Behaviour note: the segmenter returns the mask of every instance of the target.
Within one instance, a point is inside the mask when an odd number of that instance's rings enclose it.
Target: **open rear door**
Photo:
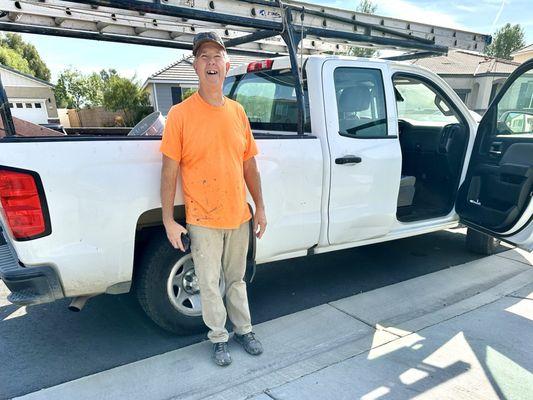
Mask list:
[[[480,122],[466,177],[459,190],[456,205],[456,210],[465,225],[526,249],[533,250],[533,76],[533,58],[519,67],[507,80]]]

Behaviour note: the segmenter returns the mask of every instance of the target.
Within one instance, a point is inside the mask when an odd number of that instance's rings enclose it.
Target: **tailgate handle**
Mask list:
[[[343,157],[335,159],[335,163],[339,165],[350,164],[360,163],[362,161],[361,157],[359,157],[351,155],[348,155]]]

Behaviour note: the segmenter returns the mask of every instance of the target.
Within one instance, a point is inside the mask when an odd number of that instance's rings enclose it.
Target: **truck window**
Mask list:
[[[257,130],[293,132],[297,131],[297,103],[293,77],[290,70],[261,71],[234,77],[228,77],[224,85],[224,94],[230,98],[239,102],[243,107],[249,119],[252,129]],[[305,130],[310,133],[310,121],[307,94],[307,88],[304,81],[304,100],[306,107],[306,115]]]
[[[407,121],[413,125],[436,126],[442,126],[453,123],[459,123],[459,119],[456,113],[453,109],[443,97],[427,84],[421,80],[416,79],[412,77],[402,77],[394,78],[394,86],[396,94],[396,101],[399,119]]]
[[[339,133],[344,136],[355,137],[383,137],[387,136],[387,124],[385,100],[382,75],[380,70],[372,69],[343,67],[335,69],[334,76],[334,80],[336,95],[339,126]]]
[[[500,135],[519,134],[526,134],[533,135],[533,73],[526,73],[515,80],[498,103],[497,113],[498,121],[496,134]]]

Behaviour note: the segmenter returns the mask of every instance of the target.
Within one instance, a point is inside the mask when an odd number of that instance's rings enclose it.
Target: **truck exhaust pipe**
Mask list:
[[[82,310],[89,298],[96,296],[94,295],[87,295],[85,296],[80,296],[73,298],[73,299],[68,307],[69,310],[74,312],[78,312]]]

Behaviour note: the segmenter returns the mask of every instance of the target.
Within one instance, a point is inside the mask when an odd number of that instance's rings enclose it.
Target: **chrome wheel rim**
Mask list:
[[[202,310],[199,285],[194,269],[194,264],[191,253],[189,253],[179,259],[171,270],[167,282],[167,295],[173,307],[182,314],[189,316],[202,316]],[[224,279],[221,278],[219,286],[221,293],[224,293]]]

